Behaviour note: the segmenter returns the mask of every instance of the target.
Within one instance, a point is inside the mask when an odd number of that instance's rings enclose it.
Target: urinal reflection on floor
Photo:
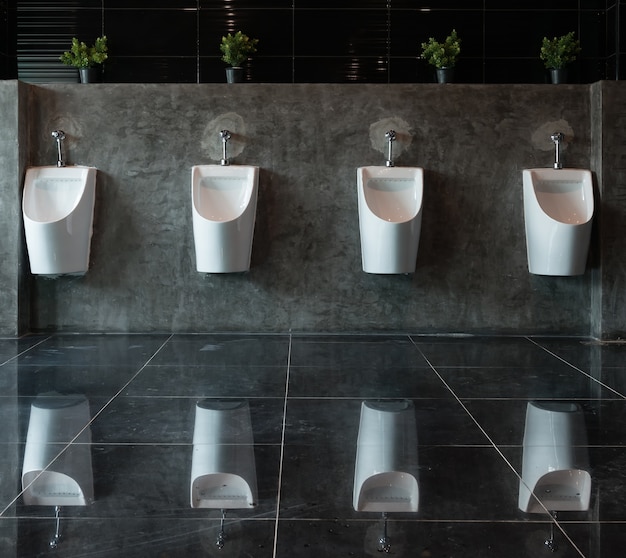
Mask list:
[[[559,401],[532,401],[527,404],[523,445],[522,475],[519,484],[518,508],[525,513],[548,514],[555,520],[558,512],[585,511],[589,509],[591,490],[591,476],[589,472],[588,444],[583,411],[579,404]],[[556,549],[553,521],[550,534],[544,545],[551,549]]]
[[[383,532],[379,540],[379,551],[388,553],[391,545],[387,532],[387,520],[389,512],[417,512],[419,503],[419,491],[417,479],[417,431],[414,404],[409,400],[388,400],[384,401],[362,401],[357,443],[353,493],[353,506],[355,511],[381,513],[383,520]]]
[[[50,542],[52,549],[57,546],[61,538],[60,527],[60,515],[62,506],[85,506],[92,503],[94,496],[91,451],[91,438],[89,402],[84,395],[76,394],[65,395],[54,392],[41,394],[32,403],[24,453],[22,472],[22,494],[25,505],[51,506],[55,507],[56,529],[54,537]]]
[[[196,403],[194,430],[190,493],[190,503],[192,508],[206,508],[222,510],[221,525],[216,544],[220,549],[224,546],[226,538],[224,527],[227,509],[251,509],[257,505],[257,479],[252,426],[248,400],[204,399]]]

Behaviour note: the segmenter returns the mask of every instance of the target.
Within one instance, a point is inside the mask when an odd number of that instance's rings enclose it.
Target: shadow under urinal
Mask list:
[[[32,167],[26,170],[22,206],[25,234],[29,258],[31,273],[43,275],[82,274],[88,271],[94,215],[96,176],[97,168],[77,165],[60,167],[54,166]]]
[[[39,395],[32,404],[26,440],[22,473],[23,500],[26,505],[60,506],[84,506],[92,503],[94,495],[91,450],[91,439],[89,402],[84,395],[63,395],[55,393]]]
[[[537,168],[523,170],[523,185],[524,211],[528,266],[529,272],[533,274],[553,276],[570,276],[584,274],[588,255],[594,209],[594,203],[592,173],[588,170],[567,168]]]
[[[561,511],[588,511],[591,491],[586,428],[582,408],[577,403],[559,402],[529,402],[527,406],[523,447],[522,478],[519,485],[518,508],[527,513],[549,513]]]
[[[234,509],[249,509],[255,507],[257,502],[257,481],[253,435],[248,401],[244,400],[227,400],[205,399],[197,402],[194,426],[190,500],[191,508]]]
[[[417,433],[414,404],[409,400],[394,400],[392,401],[362,401],[356,456],[353,495],[353,506],[356,512],[418,512],[419,492],[417,478]]]
[[[259,174],[259,167],[242,165],[197,165],[192,167],[191,191],[193,212],[193,227],[197,272],[218,273],[241,272],[249,270],[250,265],[257,206]]]
[[[422,220],[423,180],[423,169],[419,167],[399,167],[367,166],[357,168],[358,213],[361,244],[362,268],[364,272],[378,274],[406,274],[415,272]]]

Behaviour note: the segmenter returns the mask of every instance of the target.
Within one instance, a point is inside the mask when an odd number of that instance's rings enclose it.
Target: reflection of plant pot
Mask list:
[[[437,82],[439,83],[450,83],[454,82],[454,68],[436,68]]]
[[[553,84],[561,84],[567,82],[567,69],[563,68],[559,69],[551,69],[549,70],[551,82]]]
[[[90,67],[88,68],[79,68],[80,82],[83,83],[97,83],[101,81],[101,67]]]
[[[239,67],[227,67],[226,70],[227,83],[238,83],[244,81],[244,72],[243,68]]]

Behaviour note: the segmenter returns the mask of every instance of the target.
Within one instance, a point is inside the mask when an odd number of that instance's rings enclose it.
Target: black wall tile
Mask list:
[[[352,56],[356,57],[371,56],[387,57],[387,12],[383,10],[366,10],[357,12],[349,10],[296,10],[294,16],[294,50],[295,56]],[[320,30],[323,30],[323,40],[320,41]]]
[[[196,57],[171,57],[159,56],[153,57],[129,56],[127,57],[117,57],[113,61],[106,63],[104,81],[118,83],[195,83],[197,79]]]
[[[140,81],[190,81],[222,81],[224,66],[219,48],[222,35],[239,30],[259,40],[258,51],[252,58],[255,81],[282,82],[391,82],[404,83],[431,81],[433,71],[419,59],[422,43],[432,36],[442,41],[454,27],[463,41],[458,73],[465,82],[544,82],[543,69],[538,57],[542,38],[556,36],[575,30],[581,41],[582,51],[576,72],[582,84],[613,77],[619,70],[626,36],[616,5],[625,6],[623,0],[511,0],[505,4],[495,0],[326,0],[230,0],[226,3],[204,0],[0,0],[0,17],[7,19],[7,6],[15,6],[13,22],[9,16],[6,27],[14,30],[14,36],[0,41],[2,77],[11,77],[12,67],[21,79],[35,76],[40,81],[66,81],[66,68],[59,68],[55,61],[74,36],[89,43],[103,33],[109,38],[110,59],[105,81],[134,81],[133,72],[127,69],[132,60],[148,64],[135,73]]]
[[[178,10],[126,10],[111,9],[105,11],[105,33],[107,37],[111,56],[123,54],[123,56],[196,56],[197,52],[197,15],[194,11]]]

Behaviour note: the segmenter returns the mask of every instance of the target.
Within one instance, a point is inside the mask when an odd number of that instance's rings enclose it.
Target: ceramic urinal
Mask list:
[[[422,221],[423,169],[418,167],[399,167],[367,166],[357,168],[358,209],[361,243],[362,267],[364,272],[378,274],[398,274],[413,273],[415,269]]]
[[[193,439],[193,448],[191,482],[191,507],[196,508],[231,509],[242,509],[255,507],[257,500],[257,483],[253,435],[248,402],[244,400],[219,400],[205,399],[197,403]]]
[[[594,209],[592,178],[591,172],[583,169],[559,168],[537,168],[523,170],[523,185],[524,211],[528,264],[529,272],[533,274],[555,276],[568,276],[584,274],[586,266]]]
[[[578,404],[563,402],[529,402],[527,406],[523,450],[522,478],[519,487],[519,509],[528,513],[542,513],[560,511],[583,511],[588,510],[591,490],[591,477],[588,471],[589,467],[586,429],[582,410]]]
[[[51,393],[39,395],[32,404],[26,441],[22,474],[23,499],[26,505],[73,506],[87,505],[93,501],[93,476],[91,454],[90,410],[88,400],[82,395],[62,395]]]
[[[353,495],[353,506],[356,511],[369,512],[418,512],[419,494],[417,476],[417,434],[414,404],[409,400],[397,401],[362,401],[356,456]]]
[[[192,183],[191,190],[193,210],[193,226],[197,271],[211,273],[241,272],[249,270],[251,257],[258,191],[259,168],[254,166],[236,165],[197,165],[192,168]]]
[[[26,173],[22,206],[26,240],[32,274],[44,275],[81,274],[88,270],[93,224],[95,200],[96,168],[83,166],[45,166],[28,168]]]

